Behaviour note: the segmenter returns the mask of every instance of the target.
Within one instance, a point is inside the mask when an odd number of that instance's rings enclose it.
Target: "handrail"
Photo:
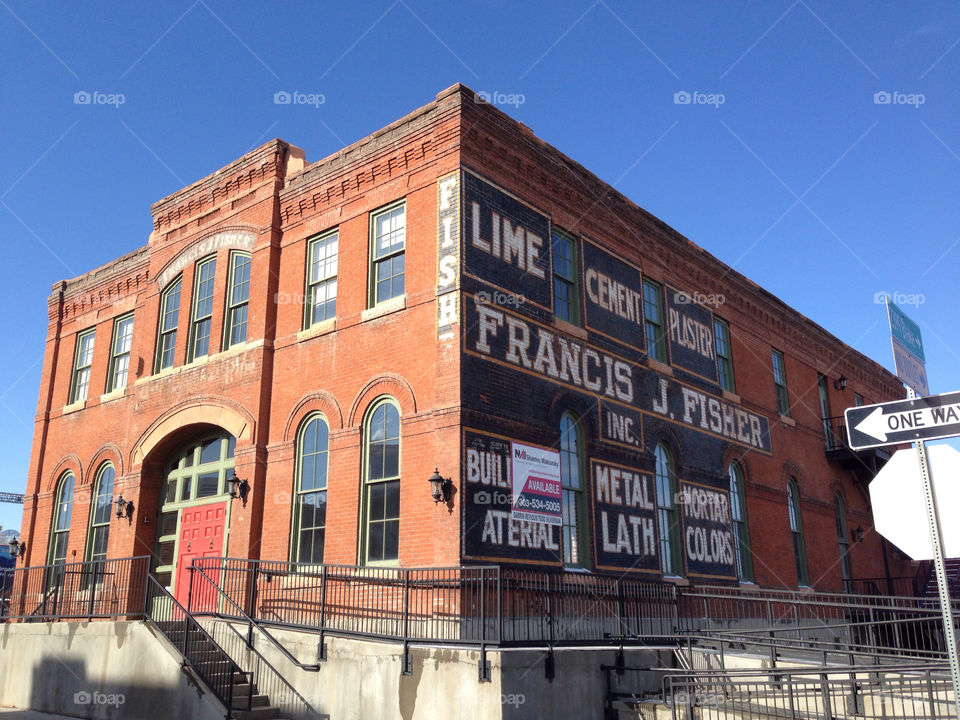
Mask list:
[[[156,591],[156,595],[147,590],[144,616],[177,648],[186,663],[190,665],[223,705],[230,710],[248,710],[252,709],[253,686],[251,673],[244,671],[216,641],[176,599],[152,574],[147,573],[147,587]],[[218,652],[221,661],[227,665],[226,688],[222,687],[223,675],[213,676],[197,664],[189,652],[188,639],[190,631],[197,632],[206,641],[207,645]],[[242,707],[236,707],[234,703],[235,674],[240,674],[248,678],[248,689],[246,705]],[[184,634],[182,645],[178,646],[177,642],[161,624],[165,622],[180,623],[179,619],[172,616],[174,607],[182,613]],[[171,603],[171,616],[169,620],[155,617],[155,612],[151,605],[150,598],[160,598]]]
[[[315,710],[309,703],[296,689],[269,661],[261,652],[251,645],[247,645],[248,649],[257,655],[257,656],[275,675],[283,684],[287,688],[289,692],[302,702],[309,712],[313,713]],[[228,620],[224,620],[222,624],[238,637],[246,643],[246,640],[238,629]]]
[[[197,565],[193,565],[188,569],[193,573],[199,573],[217,592],[223,598],[233,606],[247,623],[251,631],[254,626],[268,638],[273,645],[291,662],[305,671],[316,672],[320,670],[319,664],[303,664],[283,645],[258,623],[254,620],[231,598]],[[248,638],[248,646],[252,647],[252,642]]]

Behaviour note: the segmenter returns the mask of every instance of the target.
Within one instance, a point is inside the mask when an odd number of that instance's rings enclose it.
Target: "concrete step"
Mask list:
[[[259,707],[249,710],[233,710],[232,713],[234,720],[278,720],[280,716],[278,707]]]

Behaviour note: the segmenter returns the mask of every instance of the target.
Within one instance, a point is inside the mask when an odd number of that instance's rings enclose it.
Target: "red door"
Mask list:
[[[182,509],[176,570],[175,597],[180,604],[187,608],[189,597],[191,611],[215,610],[216,606],[217,594],[212,585],[202,578],[197,578],[194,584],[192,597],[190,593],[191,574],[188,569],[196,559],[206,557],[222,557],[223,547],[226,503],[217,503]],[[206,573],[215,582],[219,582],[218,574]]]

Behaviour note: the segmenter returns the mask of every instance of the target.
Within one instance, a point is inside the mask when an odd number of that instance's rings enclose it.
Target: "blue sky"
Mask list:
[[[23,491],[26,482],[46,327],[46,297],[53,282],[83,273],[147,243],[151,203],[216,170],[273,136],[305,148],[308,161],[318,160],[432,100],[439,90],[460,81],[502,103],[503,109],[645,208],[845,341],[889,368],[893,362],[881,292],[899,293],[902,307],[923,329],[932,392],[960,391],[960,323],[957,318],[960,259],[960,6],[952,2],[898,3],[785,0],[760,3],[594,2],[439,2],[418,0],[348,3],[177,1],[161,3],[61,3],[0,0],[0,130],[5,154],[0,169],[0,238],[9,274],[0,289],[2,332],[9,349],[0,356],[0,426],[6,450],[0,458],[0,490]],[[0,526],[19,527],[20,507],[0,504]],[[300,92],[301,103],[276,104],[275,94]]]

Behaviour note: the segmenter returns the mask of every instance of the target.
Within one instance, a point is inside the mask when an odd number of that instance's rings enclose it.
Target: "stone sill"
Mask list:
[[[86,400],[81,400],[64,406],[62,410],[61,414],[64,415],[70,414],[81,410],[86,407]]]
[[[567,334],[575,337],[585,342],[588,340],[588,333],[586,329],[559,318],[553,318],[553,326],[558,330]]]
[[[736,404],[741,404],[741,397],[737,394],[724,389],[722,392],[722,397],[726,400],[732,402]]]
[[[327,334],[336,330],[336,318],[330,318],[298,332],[296,338],[298,342],[310,339]]]
[[[779,419],[780,423],[788,427],[795,428],[796,426],[796,421],[792,418],[788,416],[780,414]]]
[[[125,394],[126,386],[118,388],[108,393],[101,395],[99,399],[100,404],[104,404],[122,398]]]
[[[647,359],[650,369],[664,375],[673,376],[673,369],[672,367],[653,358],[648,355]]]
[[[405,309],[406,305],[406,294],[393,298],[382,302],[373,307],[363,310],[361,314],[361,322],[363,322],[374,319]]]

